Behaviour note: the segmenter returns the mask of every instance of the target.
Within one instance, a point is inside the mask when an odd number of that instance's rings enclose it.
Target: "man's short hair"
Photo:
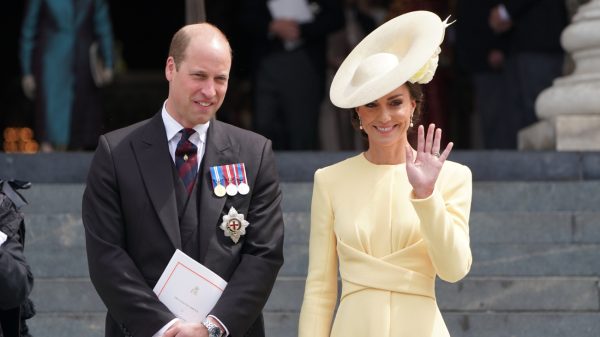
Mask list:
[[[173,57],[176,68],[178,71],[180,63],[184,60],[185,56],[185,52],[190,42],[192,37],[190,33],[191,27],[194,25],[189,25],[183,27],[176,32],[172,38],[169,50],[169,56]],[[233,56],[231,48],[228,40],[224,33],[220,29],[213,25],[209,23],[203,23],[200,25],[205,25],[211,27],[214,31],[227,42],[230,51],[230,55]]]

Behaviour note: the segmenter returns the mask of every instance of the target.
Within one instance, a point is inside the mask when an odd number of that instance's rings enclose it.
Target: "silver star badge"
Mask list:
[[[234,243],[238,242],[241,236],[246,234],[246,228],[250,223],[244,219],[244,215],[238,213],[234,207],[231,207],[227,215],[223,215],[223,221],[219,228],[224,231],[224,235],[231,238]]]

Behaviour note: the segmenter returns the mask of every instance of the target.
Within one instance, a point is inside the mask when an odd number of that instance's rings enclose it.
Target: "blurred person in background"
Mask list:
[[[386,14],[387,2],[378,0],[344,0],[343,5],[345,20],[345,25],[343,29],[330,34],[327,43],[327,87],[329,87],[334,74],[350,51],[368,34],[383,22]],[[353,128],[350,117],[346,109],[340,109],[334,105],[326,98],[322,103],[322,108],[319,123],[320,150],[332,151],[363,150],[365,144],[364,140]]]
[[[473,148],[497,149],[505,149],[514,147],[514,138],[511,134],[512,130],[496,127],[502,125],[507,113],[504,103],[507,93],[505,73],[504,71],[506,55],[507,33],[498,34],[493,32],[488,23],[488,14],[497,1],[493,0],[458,0],[457,5],[456,40],[456,65],[460,73],[466,75],[472,94],[471,98],[473,112],[471,116],[472,134],[471,144]]]
[[[257,0],[241,0],[240,23],[246,38],[252,45],[252,58],[253,126],[254,130],[272,140],[274,149],[285,150],[316,150],[318,146],[318,121],[321,104],[325,91],[326,61],[326,44],[328,35],[342,28],[344,24],[344,16],[340,2],[336,0],[279,0],[275,1]],[[272,5],[279,4],[284,8],[290,8],[290,11],[281,15]],[[301,12],[295,12],[298,8],[307,10]],[[299,6],[295,1],[301,1]]]
[[[41,150],[45,152],[56,150],[94,150],[102,128],[102,104],[98,87],[111,81],[113,76],[113,37],[107,2],[103,0],[28,0],[22,25],[20,52],[23,91],[27,97],[35,101],[35,128],[37,137],[41,144]]]
[[[506,147],[516,149],[518,131],[538,121],[535,111],[535,100],[542,90],[552,85],[553,80],[562,74],[564,58],[564,52],[560,43],[560,36],[568,21],[566,4],[564,0],[504,0],[490,10],[488,18],[490,29],[499,34],[508,33],[508,44],[505,65],[507,94],[502,107],[504,114],[502,120],[502,126],[508,131]]]

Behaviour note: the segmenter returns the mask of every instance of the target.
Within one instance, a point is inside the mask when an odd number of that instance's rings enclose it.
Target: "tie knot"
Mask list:
[[[188,140],[190,136],[194,134],[196,131],[192,128],[185,128],[180,131],[182,134],[182,140],[184,141]]]

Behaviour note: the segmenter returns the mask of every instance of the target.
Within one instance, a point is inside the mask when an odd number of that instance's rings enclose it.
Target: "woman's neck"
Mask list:
[[[381,165],[393,165],[405,163],[406,159],[405,154],[405,147],[406,141],[401,143],[388,146],[376,146],[370,145],[368,149],[364,154],[366,159],[370,162],[374,164]]]

